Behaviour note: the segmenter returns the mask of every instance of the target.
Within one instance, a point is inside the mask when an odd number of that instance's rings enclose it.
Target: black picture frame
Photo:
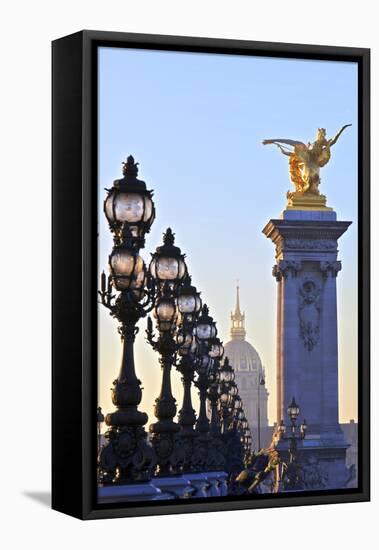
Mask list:
[[[94,31],[87,30],[53,41],[52,48],[53,143],[52,147],[53,211],[53,282],[52,429],[52,508],[81,519],[113,518],[117,517],[246,509],[366,501],[370,499],[370,50],[361,48],[277,43]],[[358,488],[329,491],[317,491],[254,497],[229,497],[167,502],[100,505],[96,503],[96,424],[97,388],[97,250],[96,246],[97,156],[97,48],[101,46],[294,58],[349,61],[358,63],[359,141],[358,159],[359,213],[359,271],[358,416],[359,479]]]

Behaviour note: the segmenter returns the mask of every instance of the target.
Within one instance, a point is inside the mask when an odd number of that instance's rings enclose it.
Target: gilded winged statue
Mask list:
[[[261,484],[269,477],[272,472],[275,472],[280,462],[279,454],[273,446],[269,447],[270,448],[260,450],[258,453],[252,453],[246,462],[246,467],[238,475],[235,480],[236,484],[240,486],[240,494],[248,494],[262,492]]]
[[[300,141],[279,138],[262,140],[264,145],[271,144],[275,144],[283,154],[289,157],[289,168],[290,178],[295,187],[295,193],[305,194],[319,195],[320,173],[320,168],[326,165],[329,161],[331,157],[331,148],[337,141],[344,130],[352,124],[345,124],[332,139],[326,139],[326,131],[323,127],[318,129],[316,139],[313,143],[306,144]]]

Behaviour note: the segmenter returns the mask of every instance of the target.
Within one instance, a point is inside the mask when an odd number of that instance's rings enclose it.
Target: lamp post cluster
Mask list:
[[[230,474],[239,473],[251,453],[251,449],[252,439],[250,430],[243,407],[243,403],[241,398],[238,393],[238,388],[235,381],[235,373],[226,356],[220,371],[219,378],[219,410],[221,422],[221,430],[226,446],[226,454],[227,460],[226,469]]]
[[[109,258],[109,275],[102,274],[99,294],[102,303],[119,322],[119,332],[124,346],[119,374],[113,383],[112,398],[116,411],[105,416],[107,444],[100,449],[98,463],[99,481],[104,485],[119,483],[130,483],[149,480],[153,476],[167,476],[185,473],[224,470],[230,472],[241,465],[251,448],[251,436],[234,379],[234,372],[227,358],[221,363],[224,351],[217,334],[216,324],[190,278],[184,255],[176,245],[174,233],[169,227],[163,235],[163,244],[157,247],[147,268],[140,253],[155,217],[153,192],[147,189],[145,182],[138,179],[138,165],[130,155],[123,167],[123,178],[115,181],[104,202],[104,211],[115,242]],[[141,383],[136,374],[133,349],[139,320],[149,314],[146,333],[148,342],[158,354],[162,372],[161,390],[155,401],[154,413],[157,420],[149,426],[149,437],[145,429],[148,419],[147,414],[138,410],[142,397]],[[183,402],[176,422],[177,406],[171,385],[171,368],[176,368],[182,376],[183,390]],[[193,384],[198,388],[200,404],[197,418],[192,404],[191,389]]]
[[[291,424],[287,427],[282,419],[278,427],[278,436],[280,441],[282,441],[288,445],[288,459],[284,464],[284,469],[281,477],[285,490],[291,490],[302,489],[302,480],[301,469],[297,459],[298,447],[298,442],[305,438],[307,430],[307,425],[305,419],[301,425],[297,427],[297,419],[300,413],[300,409],[293,396],[291,403],[287,406],[287,414]]]

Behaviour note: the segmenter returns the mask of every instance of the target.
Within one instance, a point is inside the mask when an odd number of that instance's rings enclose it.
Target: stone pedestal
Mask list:
[[[338,356],[336,279],[342,263],[337,259],[337,242],[352,222],[337,221],[335,212],[331,210],[304,210],[286,209],[280,219],[271,219],[262,231],[276,246],[276,263],[272,271],[277,283],[277,423],[284,419],[285,425],[289,423],[286,410],[293,396],[300,407],[299,423],[305,418],[309,427],[306,439],[299,443],[299,458],[314,471],[318,467],[328,489],[343,486],[346,475],[345,460],[347,444],[339,425],[338,412]]]

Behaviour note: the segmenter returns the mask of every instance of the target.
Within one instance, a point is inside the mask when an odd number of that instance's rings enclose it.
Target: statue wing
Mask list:
[[[276,144],[276,143],[289,145],[294,147],[295,145],[300,146],[306,148],[306,146],[303,142],[289,139],[279,138],[276,138],[272,139],[266,139],[261,142],[265,145],[268,144]]]

